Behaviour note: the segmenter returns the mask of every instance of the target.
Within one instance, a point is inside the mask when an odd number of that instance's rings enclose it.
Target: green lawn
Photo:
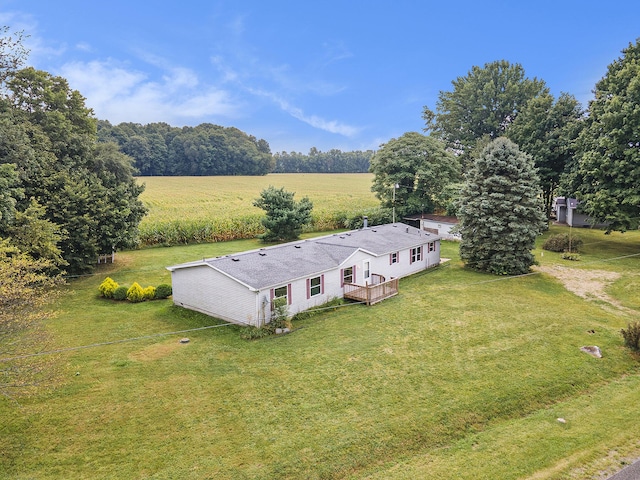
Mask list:
[[[634,312],[582,299],[566,290],[559,281],[543,273],[511,279],[465,271],[458,259],[457,244],[444,241],[442,256],[453,259],[443,267],[401,280],[400,295],[372,307],[353,305],[319,314],[294,325],[299,328],[289,335],[255,341],[241,340],[239,327],[228,326],[60,353],[54,357],[65,373],[57,385],[27,398],[1,399],[0,477],[20,479],[92,478],[271,479],[296,478],[447,479],[596,478],[600,470],[620,468],[620,458],[639,452],[636,421],[640,408],[640,374],[638,359],[623,347],[619,330],[638,315],[637,292],[626,288],[629,282],[637,287],[640,257],[640,231],[604,236],[601,231],[574,231],[586,240],[581,262],[567,262],[554,253],[535,251],[542,265],[560,264],[581,270],[597,269],[619,272],[622,276],[606,291]],[[107,274],[122,284],[156,285],[170,280],[165,265],[257,247],[256,240],[123,252],[114,266],[108,265],[97,275],[72,281],[55,316],[48,323],[54,347],[64,348],[218,324],[206,316],[173,307],[170,300],[127,305],[98,299],[97,287]],[[599,345],[605,357],[596,360],[578,350],[583,345]],[[184,335],[192,340],[187,345],[177,342]]]

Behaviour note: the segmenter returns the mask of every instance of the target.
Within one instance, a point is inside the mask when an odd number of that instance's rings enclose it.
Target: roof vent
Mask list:
[[[341,236],[338,238],[344,239],[345,237],[346,236]]]
[[[302,247],[299,245],[295,245],[294,248],[296,248],[300,249]]]
[[[373,231],[374,233],[378,231],[376,229],[372,229],[372,233]]]
[[[235,257],[231,259],[233,260],[232,261],[236,262],[240,261],[240,259]]]
[[[406,233],[409,233],[409,229],[408,226],[406,229]]]
[[[261,256],[265,256],[268,255],[264,252],[259,252],[259,255]]]

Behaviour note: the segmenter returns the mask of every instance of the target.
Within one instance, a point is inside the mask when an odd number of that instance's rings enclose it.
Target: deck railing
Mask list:
[[[366,303],[368,306],[398,294],[399,278],[393,278],[391,279],[380,283],[360,285],[349,283],[344,284],[344,298],[350,299]],[[385,278],[379,275],[377,276],[383,279]]]

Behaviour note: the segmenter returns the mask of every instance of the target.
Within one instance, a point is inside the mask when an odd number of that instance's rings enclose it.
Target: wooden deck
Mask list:
[[[344,285],[344,298],[366,303],[366,305],[371,305],[396,295],[398,294],[398,286],[399,282],[397,278],[393,278],[387,281],[381,281],[377,283],[362,285],[348,283]],[[378,275],[377,277],[384,279],[385,278]]]

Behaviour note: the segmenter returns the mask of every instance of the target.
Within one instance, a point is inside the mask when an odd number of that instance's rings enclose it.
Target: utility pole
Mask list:
[[[393,199],[392,203],[393,219],[393,224],[397,223],[396,222],[395,215],[395,201],[396,189],[399,188],[399,184],[397,183],[395,183],[393,187]]]

